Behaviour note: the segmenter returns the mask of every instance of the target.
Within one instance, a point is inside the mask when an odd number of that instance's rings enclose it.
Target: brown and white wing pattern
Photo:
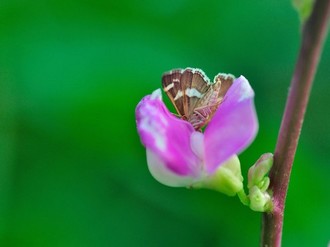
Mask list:
[[[235,77],[229,74],[219,74],[214,78],[214,82],[212,84],[203,71],[199,69],[187,68],[185,69],[175,69],[163,74],[162,79],[162,85],[164,90],[175,107],[179,115],[191,123],[196,130],[199,130],[208,123],[223,100],[226,93],[233,82]]]
[[[163,89],[170,99],[177,111],[180,116],[184,116],[185,115],[184,108],[183,94],[182,90],[181,79],[183,70],[181,69],[175,69],[170,71],[163,74],[162,79],[162,85]]]
[[[210,81],[207,77],[202,70],[198,69],[186,68],[183,72],[181,80],[182,81],[182,85],[185,85],[183,89],[184,91],[184,104],[186,116],[188,118],[192,115],[196,106],[200,104],[199,102],[203,100],[204,96],[206,95],[210,88]]]
[[[215,76],[214,80],[214,84],[215,83],[221,82],[221,88],[219,92],[219,96],[218,97],[222,100],[230,87],[232,85],[235,78],[233,75],[229,74],[219,73],[219,74]]]
[[[225,95],[232,84],[235,78],[233,75],[227,74],[223,74],[221,73],[216,76],[213,83],[209,86],[208,90],[203,97],[198,103],[195,107],[194,111],[188,120],[192,124],[196,130],[200,129],[208,123],[212,118],[219,106],[223,100]]]
[[[188,118],[193,112],[195,107],[209,89],[209,80],[206,76],[202,71],[198,69],[187,68],[185,69],[175,69],[169,72],[165,73],[162,77],[162,85],[164,90],[172,102],[176,109],[179,115],[180,115],[184,118]]]
[[[219,99],[219,93],[221,89],[221,81],[219,81],[210,85],[209,86],[207,91],[204,95],[198,102],[195,107],[193,112],[189,117],[188,121],[192,124],[195,129],[198,130],[200,129],[207,124],[212,117],[221,102],[221,99]]]

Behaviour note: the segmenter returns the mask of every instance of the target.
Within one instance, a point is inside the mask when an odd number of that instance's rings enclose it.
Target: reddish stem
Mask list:
[[[270,213],[263,213],[261,244],[262,247],[277,247],[281,246],[284,210],[285,202],[289,180],[293,162],[300,134],[305,112],[309,97],[312,84],[319,60],[327,30],[327,26],[330,13],[330,0],[316,0],[314,6],[313,10],[311,15],[304,25],[303,30],[301,47],[298,59],[292,79],[291,86],[286,105],[279,134],[274,156],[274,165],[270,172],[270,179],[271,181],[270,188],[273,193],[274,212]]]

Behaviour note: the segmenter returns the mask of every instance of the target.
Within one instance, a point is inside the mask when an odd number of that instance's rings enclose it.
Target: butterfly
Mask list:
[[[225,95],[235,78],[233,75],[220,73],[215,77],[212,83],[201,69],[187,68],[185,69],[174,69],[163,74],[162,79],[162,85],[163,89],[170,99],[174,106],[179,116],[183,119],[191,123],[196,130],[201,130],[210,120],[223,100]]]

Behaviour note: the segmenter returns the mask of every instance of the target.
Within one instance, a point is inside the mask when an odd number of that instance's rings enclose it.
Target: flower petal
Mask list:
[[[161,98],[161,92],[159,88],[151,94],[143,98],[136,108],[136,114],[137,128],[142,142],[147,149],[151,151],[153,157],[152,160],[157,160],[157,164],[164,167],[158,169],[162,170],[166,169],[178,176],[198,177],[200,174],[202,160],[193,152],[191,145],[191,136],[195,131],[191,124],[175,117],[168,111]],[[148,157],[148,164],[150,160]]]
[[[196,179],[192,176],[181,176],[169,170],[162,160],[159,157],[159,156],[154,153],[149,149],[147,149],[147,158],[148,168],[153,177],[159,182],[165,185],[173,187],[183,187],[192,185],[194,183]]]
[[[249,83],[245,77],[241,76],[236,79],[226,94],[224,100],[219,107],[205,131],[205,162],[207,173],[213,173],[219,165],[220,165],[233,155],[242,151],[252,142],[256,135],[258,128],[258,122],[253,100],[254,96],[254,93]]]

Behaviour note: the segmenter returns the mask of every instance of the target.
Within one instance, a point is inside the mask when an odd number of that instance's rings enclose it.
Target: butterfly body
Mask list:
[[[191,123],[196,130],[199,130],[208,123],[223,100],[226,92],[232,84],[234,79],[233,75],[219,74],[214,78],[214,82],[210,82],[209,78],[205,74],[202,70],[190,68],[184,69],[175,69],[165,73],[162,77],[162,85],[164,90],[173,104],[181,118]]]

